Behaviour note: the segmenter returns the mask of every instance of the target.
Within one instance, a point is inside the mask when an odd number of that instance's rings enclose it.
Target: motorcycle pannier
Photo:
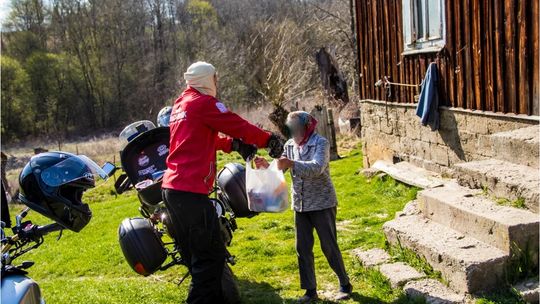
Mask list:
[[[128,218],[123,220],[119,228],[119,242],[124,255],[133,270],[142,275],[147,276],[158,270],[165,261],[168,256],[163,243],[158,232],[148,219],[140,218]]]
[[[245,179],[246,175],[245,171],[245,167],[237,163],[227,163],[224,167],[218,174],[217,181],[218,186],[221,190],[219,196],[221,200],[230,206],[236,217],[240,218],[245,217],[252,217],[258,214],[248,209],[248,202],[246,192]]]

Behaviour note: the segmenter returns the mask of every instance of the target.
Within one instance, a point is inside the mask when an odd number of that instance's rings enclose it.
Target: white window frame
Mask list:
[[[440,51],[445,45],[446,32],[445,11],[445,0],[438,0],[440,9],[438,17],[440,21],[438,35],[434,36],[429,36],[430,31],[429,26],[429,0],[402,0],[402,30],[404,45],[404,50],[402,55],[421,53],[436,52]],[[424,34],[421,38],[416,36],[419,31],[419,26],[422,26],[422,30]],[[423,2],[424,12],[420,14],[421,7],[423,6],[418,4]]]

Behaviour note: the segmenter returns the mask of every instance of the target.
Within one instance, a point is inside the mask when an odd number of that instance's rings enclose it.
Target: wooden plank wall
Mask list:
[[[393,87],[392,96],[388,98],[383,88],[373,86],[377,81],[385,76],[389,76],[391,81],[410,84],[420,84],[429,63],[434,61],[438,63],[440,79],[440,95],[443,103],[448,106],[476,110],[533,115],[539,115],[540,90],[539,65],[539,0],[445,0],[446,42],[445,48],[439,52],[409,55],[401,55],[403,48],[401,0],[356,0],[358,54],[360,67],[360,98],[365,99],[373,99],[414,103],[414,95],[419,94],[413,88]]]

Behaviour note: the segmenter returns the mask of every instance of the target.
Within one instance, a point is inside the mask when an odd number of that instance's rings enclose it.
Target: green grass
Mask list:
[[[514,200],[511,200],[507,198],[501,197],[497,197],[493,195],[491,195],[488,185],[482,185],[482,190],[478,195],[484,196],[489,198],[493,200],[499,205],[504,206],[508,206],[516,208],[525,209],[527,208],[524,198],[520,197]]]
[[[184,267],[177,266],[148,277],[141,277],[132,270],[125,261],[117,241],[117,227],[124,218],[138,216],[138,201],[133,191],[115,196],[111,180],[85,193],[85,200],[90,203],[93,213],[93,219],[86,228],[79,233],[65,231],[61,239],[56,242],[56,233],[48,236],[41,247],[18,259],[35,261],[35,265],[29,269],[29,275],[41,285],[44,296],[48,303],[180,303],[186,298],[189,279],[178,287],[175,283],[186,271]],[[356,174],[362,163],[362,156],[358,148],[345,157],[331,163],[331,173],[337,192],[339,204],[337,214],[339,243],[355,290],[353,298],[345,303],[422,303],[406,299],[400,290],[393,290],[383,276],[377,271],[363,268],[347,251],[359,247],[366,249],[376,247],[385,248],[385,240],[381,227],[387,221],[409,201],[416,197],[416,189],[408,187],[389,178],[368,180],[361,174]],[[294,227],[292,210],[277,214],[262,214],[250,219],[239,219],[230,252],[237,257],[237,264],[232,268],[238,278],[244,303],[293,303],[301,294],[294,242]],[[328,265],[316,241],[315,250],[316,270],[319,290],[334,290],[338,284],[337,279]],[[28,218],[39,224],[47,224],[49,220],[31,212]],[[229,161],[239,161],[237,156],[220,155],[219,165]]]
[[[440,272],[433,269],[433,268],[426,260],[426,259],[420,256],[413,251],[407,248],[401,246],[400,242],[397,246],[388,246],[387,250],[392,257],[392,261],[402,262],[406,263],[416,269],[420,272],[426,274],[427,277],[435,279],[442,281],[442,277]]]
[[[506,198],[494,198],[497,204],[504,206],[508,206],[516,208],[524,209],[528,208],[527,207],[525,203],[525,199],[521,197],[518,198],[512,201]]]

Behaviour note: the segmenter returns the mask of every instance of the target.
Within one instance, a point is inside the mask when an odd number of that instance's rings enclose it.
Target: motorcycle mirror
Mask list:
[[[27,215],[30,209],[31,208],[27,207],[21,213],[16,216],[16,226],[21,226],[22,221]]]
[[[120,175],[116,181],[115,184],[115,189],[118,194],[121,194],[130,188],[131,184],[131,182],[127,175],[128,174],[123,173],[125,174]]]
[[[114,164],[110,162],[106,162],[102,167],[103,171],[110,177],[111,176],[116,172],[117,168]]]
[[[23,261],[18,267],[18,268],[23,269],[27,269],[34,265],[34,262],[30,261]]]

